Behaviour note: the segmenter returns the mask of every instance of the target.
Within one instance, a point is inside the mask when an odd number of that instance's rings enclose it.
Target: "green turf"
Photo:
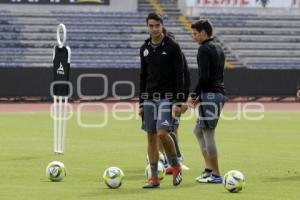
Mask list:
[[[108,125],[104,128],[79,128],[75,116],[69,122],[66,149],[66,154],[62,156],[54,155],[52,151],[52,123],[48,114],[44,113],[10,114],[0,113],[0,200],[13,200],[26,199],[30,200],[83,199],[101,199],[105,200],[116,199],[124,200],[141,199],[152,200],[156,199],[205,200],[233,200],[237,199],[262,200],[273,200],[277,199],[294,200],[300,199],[300,112],[296,113],[265,113],[265,119],[258,121],[237,120],[233,121],[224,120],[220,121],[217,131],[217,140],[219,148],[220,166],[223,173],[232,169],[238,169],[246,175],[246,189],[237,195],[226,192],[222,185],[202,185],[195,182],[194,178],[201,173],[203,165],[198,146],[192,131],[194,124],[194,120],[182,122],[180,137],[180,144],[185,157],[185,164],[190,167],[191,171],[185,171],[182,185],[174,188],[171,183],[171,177],[167,177],[162,183],[159,190],[146,190],[140,189],[145,182],[144,171],[146,164],[146,135],[139,130],[140,124],[139,120],[123,121],[117,121],[110,117]],[[111,166],[117,166],[124,170],[126,176],[122,187],[116,190],[107,189],[100,179],[105,168]],[[45,168],[49,162],[55,160],[59,160],[65,163],[68,175],[63,182],[56,183],[48,181],[45,175]],[[87,113],[82,116],[84,123],[94,123],[102,119],[101,113]],[[234,113],[225,113],[229,115]]]

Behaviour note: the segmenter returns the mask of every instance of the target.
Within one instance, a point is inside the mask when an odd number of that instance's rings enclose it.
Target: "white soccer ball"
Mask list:
[[[122,170],[120,168],[116,167],[110,167],[106,169],[103,174],[103,180],[104,182],[109,188],[114,189],[118,188],[122,185],[123,177],[124,179],[124,174]]]
[[[52,181],[59,182],[57,181],[62,181],[66,175],[66,169],[63,163],[59,161],[53,161],[49,163],[46,168],[46,176]]]
[[[166,170],[165,172],[165,168],[162,162],[159,161],[158,164],[158,178],[161,180],[163,180],[165,176]],[[148,180],[151,176],[151,171],[150,164],[148,164],[145,169],[145,174]]]
[[[245,186],[245,178],[243,174],[240,171],[236,170],[232,170],[230,171],[229,171],[224,175],[223,180],[224,187],[230,192],[236,193],[241,191]]]
[[[166,163],[166,159],[163,153],[161,152],[159,152],[159,161],[163,163],[163,164]],[[148,154],[146,158],[147,164],[149,164],[149,158]]]

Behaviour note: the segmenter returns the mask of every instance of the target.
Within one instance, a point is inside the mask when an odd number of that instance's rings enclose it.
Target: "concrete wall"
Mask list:
[[[295,96],[298,78],[300,77],[300,70],[262,70],[240,69],[233,70],[226,70],[224,80],[228,96]],[[0,68],[0,97],[19,97],[23,96],[38,97],[50,97],[50,86],[52,79],[52,68]],[[72,83],[74,91],[73,96],[78,97],[77,89],[78,77],[83,74],[102,74],[107,76],[108,92],[108,96],[112,96],[112,92],[113,84],[117,81],[131,81],[135,87],[131,88],[128,84],[120,84],[116,89],[116,93],[119,95],[129,95],[132,88],[133,90],[136,97],[138,95],[139,87],[139,69],[101,69],[93,68],[89,69],[77,68],[72,68],[70,71],[70,80]],[[80,85],[83,86],[81,90],[84,95],[99,95],[103,94],[104,86],[103,88],[104,82],[102,78],[94,78],[90,77],[83,80]],[[192,88],[195,87],[197,80],[197,69],[191,69]]]
[[[21,4],[17,5],[9,4],[1,4],[0,6],[0,10],[4,10],[29,12],[58,11],[60,10],[65,11],[84,11],[105,12],[137,12],[137,0],[110,0],[110,5],[40,5],[42,4],[37,5],[33,5]]]

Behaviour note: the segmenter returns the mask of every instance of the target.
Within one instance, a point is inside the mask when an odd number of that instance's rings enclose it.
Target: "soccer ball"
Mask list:
[[[159,152],[159,161],[163,163],[164,165],[166,163],[166,159],[163,153],[161,152]],[[149,159],[148,154],[146,160],[147,160],[147,164],[149,164]]]
[[[114,189],[115,189],[121,186],[122,185],[122,181],[124,177],[124,173],[123,172],[120,168],[116,167],[110,167],[106,169],[103,174],[103,178],[104,182],[109,188]]]
[[[165,168],[162,162],[159,161],[158,164],[158,178],[161,180],[163,180],[165,176],[166,170],[165,172]],[[148,180],[151,176],[151,171],[150,164],[148,164],[145,169],[145,174]]]
[[[245,186],[245,178],[243,174],[239,171],[235,170],[231,170],[224,175],[223,180],[224,187],[230,192],[236,193],[241,191]]]
[[[52,181],[59,182],[57,181],[62,181],[66,175],[66,169],[63,163],[59,161],[53,161],[49,163],[46,168],[46,176]]]

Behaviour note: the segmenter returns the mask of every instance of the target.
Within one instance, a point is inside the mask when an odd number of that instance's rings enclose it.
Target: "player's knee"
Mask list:
[[[155,133],[151,134],[148,134],[148,142],[151,143],[156,143],[157,139],[157,134]]]
[[[157,132],[158,138],[163,139],[168,136],[168,131],[164,129],[158,129]]]
[[[200,139],[201,138],[203,138],[202,130],[199,128],[195,128],[193,132],[196,137]]]

